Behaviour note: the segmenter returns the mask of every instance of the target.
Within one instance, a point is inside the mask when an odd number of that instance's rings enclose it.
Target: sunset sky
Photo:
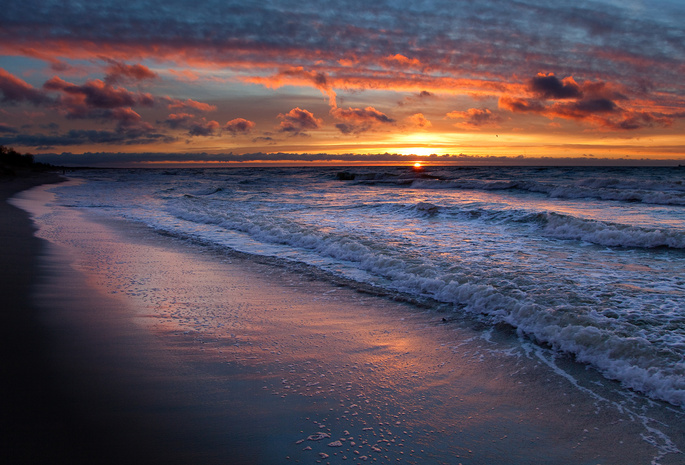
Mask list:
[[[279,160],[287,154],[357,154],[309,158],[316,160],[365,160],[359,154],[452,155],[449,160],[487,156],[655,159],[685,160],[685,1],[620,0],[556,2],[545,0],[493,1],[290,1],[109,1],[8,0],[0,12],[0,144],[36,154],[91,153],[88,159],[139,161],[184,160]]]

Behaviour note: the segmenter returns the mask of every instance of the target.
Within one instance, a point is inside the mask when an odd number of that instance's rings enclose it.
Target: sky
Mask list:
[[[8,0],[0,11],[0,144],[37,155],[57,163],[61,160],[155,165],[165,161],[184,162],[345,161],[394,162],[405,157],[431,156],[434,162],[510,159],[620,159],[685,160],[685,2],[624,0],[582,1],[516,0],[508,1],[270,0],[250,1],[108,0]]]

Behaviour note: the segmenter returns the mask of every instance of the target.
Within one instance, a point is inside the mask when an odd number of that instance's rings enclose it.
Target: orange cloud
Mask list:
[[[411,126],[420,128],[425,129],[432,127],[432,123],[424,117],[423,113],[417,113],[408,117],[407,120]]]
[[[164,122],[173,129],[175,129],[179,127],[183,127],[187,126],[190,121],[192,121],[195,116],[191,114],[187,113],[178,113],[176,114],[170,114]]]
[[[411,59],[403,55],[399,54],[391,55],[384,58],[383,61],[385,64],[393,67],[397,66],[413,68],[417,68],[421,67],[421,61],[415,58]]]
[[[128,80],[139,81],[150,79],[156,79],[159,75],[141,64],[130,65],[109,59],[105,60],[110,63],[107,69],[108,72],[105,78],[105,82],[109,84],[113,84]]]
[[[280,114],[277,116],[283,120],[280,124],[280,131],[292,134],[293,135],[305,135],[305,130],[313,129],[317,129],[321,126],[323,122],[321,119],[315,118],[313,114],[307,110],[303,110],[298,107],[293,109],[286,114]]]
[[[242,118],[237,118],[227,122],[222,129],[228,132],[235,136],[241,134],[248,134],[257,124],[253,122]]]
[[[180,70],[169,69],[168,72],[173,75],[183,80],[192,81],[196,81],[200,78],[199,74],[193,71],[189,70]]]
[[[182,100],[167,98],[170,103],[168,105],[168,109],[192,109],[201,111],[206,112],[217,111],[217,106],[195,101],[191,99]]]
[[[536,97],[528,98],[509,96],[501,96],[498,103],[500,108],[516,113],[527,113],[538,114],[551,119],[558,118],[574,120],[607,130],[632,130],[655,126],[668,127],[672,125],[675,119],[685,116],[682,112],[667,114],[659,112],[648,112],[628,107],[631,103],[620,86],[601,81],[578,83],[571,77],[560,80],[553,74],[539,74],[529,82],[529,91]],[[617,101],[628,104],[620,107]]]
[[[501,119],[498,115],[496,115],[490,110],[486,108],[481,109],[472,108],[466,111],[453,111],[446,114],[447,118],[464,120],[463,122],[459,122],[454,126],[471,129],[486,126],[496,126]]]
[[[268,88],[278,88],[284,85],[307,86],[312,86],[320,90],[323,94],[328,96],[330,106],[336,106],[336,94],[325,72],[317,71],[308,71],[300,66],[298,67],[293,67],[281,70],[277,74],[266,77],[257,76],[245,78],[246,81],[263,85]]]

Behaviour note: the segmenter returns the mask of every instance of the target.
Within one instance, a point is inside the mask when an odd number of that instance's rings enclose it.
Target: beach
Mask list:
[[[144,225],[52,205],[49,184],[24,193],[8,204],[4,201],[21,189],[59,179],[28,179],[24,185],[3,186],[2,221],[2,294],[8,296],[2,337],[4,353],[3,397],[9,399],[3,421],[4,452],[11,463],[69,462],[274,464],[279,463],[620,464],[682,464],[685,430],[682,410],[654,400],[616,395],[614,383],[584,366],[522,339],[505,325],[485,329],[479,320],[453,319],[450,314],[357,289],[321,277],[305,266],[289,265],[200,245],[153,231]],[[28,213],[13,205],[29,210],[38,224],[38,232]]]

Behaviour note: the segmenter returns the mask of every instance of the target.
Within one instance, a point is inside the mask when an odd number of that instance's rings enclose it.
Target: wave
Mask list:
[[[583,219],[555,213],[544,213],[536,215],[542,222],[542,233],[546,236],[559,239],[578,240],[611,247],[622,247],[653,248],[664,247],[678,249],[685,249],[685,232],[676,230],[645,228]]]
[[[233,210],[223,213],[204,209],[203,198],[183,198],[175,213],[180,219],[243,232],[260,241],[311,251],[318,257],[314,262],[308,263],[301,252],[294,259],[324,269],[323,257],[352,264],[356,268],[384,279],[374,284],[392,290],[454,306],[455,310],[479,316],[491,324],[507,323],[534,340],[574,356],[578,361],[592,364],[610,378],[619,380],[627,387],[670,402],[676,405],[685,405],[685,363],[677,352],[664,355],[664,349],[656,345],[630,322],[605,316],[589,309],[580,312],[578,306],[552,307],[522,288],[518,276],[508,276],[504,271],[492,270],[487,274],[474,274],[473,270],[445,271],[445,267],[430,257],[413,254],[388,246],[382,237],[369,237],[352,233],[346,235],[325,233],[316,228],[283,218],[272,218],[248,211]],[[551,234],[565,235],[564,229],[601,237],[604,229],[612,230],[613,225],[598,225],[593,229],[590,222],[554,214],[530,214],[526,221],[540,224]],[[418,203],[405,208],[428,215],[436,215],[442,209],[430,203]],[[672,337],[680,344],[685,343],[685,336],[672,333]],[[636,231],[622,231],[624,237],[635,237]]]
[[[542,175],[537,179],[530,171],[521,177],[509,172],[505,179],[489,179],[485,173],[479,172],[439,170],[434,174],[424,171],[401,171],[352,172],[348,171],[337,173],[337,180],[353,180],[355,185],[387,185],[417,189],[448,189],[494,191],[518,191],[544,195],[550,198],[565,199],[593,199],[607,201],[634,202],[658,205],[685,206],[685,181],[677,179],[655,179],[630,173],[624,178],[609,175],[581,176],[577,174],[573,179],[552,179]],[[473,173],[480,176],[473,178]]]
[[[454,189],[491,191],[516,190],[545,195],[550,198],[567,199],[593,199],[607,201],[636,202],[648,204],[678,206],[685,206],[685,188],[678,185],[664,187],[656,185],[628,184],[619,188],[608,181],[602,183],[587,181],[586,186],[581,183],[568,185],[531,181],[501,180],[497,181],[469,179],[469,180],[420,179],[411,182],[411,187],[418,189]]]
[[[527,224],[542,236],[555,239],[581,241],[608,247],[685,249],[685,231],[676,229],[642,227],[581,218],[553,212],[538,212],[534,213],[524,210],[493,210],[482,208],[465,209],[457,207],[443,207],[427,202],[420,202],[413,205],[401,207],[411,214],[426,217],[441,215],[446,218],[452,216],[462,220],[475,220],[520,226]],[[388,205],[382,205],[378,208],[388,209]]]

